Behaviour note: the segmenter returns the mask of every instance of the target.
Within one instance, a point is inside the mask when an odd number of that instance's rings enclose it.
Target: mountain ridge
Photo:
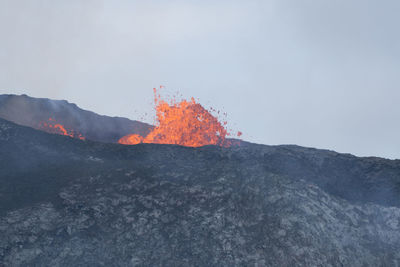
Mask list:
[[[47,98],[36,98],[25,95],[4,94],[0,96],[0,117],[7,120],[12,121],[18,124],[31,127],[37,129],[42,122],[46,122],[51,118],[64,126],[80,133],[86,138],[96,141],[115,143],[122,137],[128,134],[134,134],[147,135],[153,126],[146,123],[132,120],[122,117],[112,117],[104,115],[100,115],[92,111],[86,110],[81,108],[74,103],[71,103],[65,100],[55,100]]]

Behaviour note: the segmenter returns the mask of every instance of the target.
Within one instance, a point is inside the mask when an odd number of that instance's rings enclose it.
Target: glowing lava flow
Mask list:
[[[161,99],[155,88],[154,88],[157,122],[156,127],[145,137],[135,134],[128,135],[121,138],[118,142],[121,144],[132,145],[142,143],[175,144],[184,146],[197,147],[207,145],[229,146],[233,143],[225,138],[230,135],[225,128],[226,122],[221,123],[211,113],[198,103],[193,98],[189,101],[184,100],[178,103],[174,99],[169,103]],[[241,132],[238,132],[237,136],[241,136]]]
[[[53,118],[49,118],[48,122],[43,122],[39,123],[38,129],[44,131],[54,134],[58,134],[72,137],[73,138],[77,138],[83,140],[85,140],[85,137],[84,137],[79,133],[72,130],[66,130],[64,126],[56,122]]]

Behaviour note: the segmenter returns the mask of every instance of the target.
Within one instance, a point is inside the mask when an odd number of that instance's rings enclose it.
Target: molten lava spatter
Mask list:
[[[196,147],[208,145],[230,146],[231,142],[225,138],[230,135],[225,128],[226,122],[221,123],[211,113],[198,103],[193,98],[189,101],[185,100],[178,102],[173,99],[169,103],[163,100],[154,88],[155,101],[157,121],[156,126],[145,138],[137,134],[133,134],[122,137],[119,141],[120,144],[132,145],[142,143],[175,144],[185,146]]]
[[[73,137],[71,138],[77,138],[83,140],[85,140],[85,137],[81,136],[83,135],[73,130],[68,130],[62,125],[56,122],[53,118],[49,118],[47,122],[40,122],[38,128],[40,130],[48,132],[48,133],[57,134]]]

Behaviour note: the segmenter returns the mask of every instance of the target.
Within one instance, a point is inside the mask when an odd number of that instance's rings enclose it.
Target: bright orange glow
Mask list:
[[[83,140],[85,140],[85,138],[79,133],[72,130],[66,130],[64,126],[56,122],[53,118],[48,118],[50,119],[46,122],[43,122],[39,123],[38,129],[50,133],[54,134],[58,134],[72,137],[73,138],[77,138]]]
[[[200,104],[196,102],[192,97],[190,101],[184,100],[178,102],[174,99],[168,103],[161,98],[154,87],[154,100],[156,108],[156,114],[157,120],[156,127],[145,137],[135,134],[128,135],[121,138],[118,142],[121,144],[132,145],[142,143],[175,144],[184,146],[195,147],[210,145],[229,146],[233,143],[225,138],[230,135],[225,127],[227,121],[222,123]],[[242,135],[239,131],[238,136]]]
[[[119,139],[118,143],[123,144],[127,144],[131,145],[138,144],[143,142],[143,137],[137,134],[133,134],[125,136],[120,139]]]

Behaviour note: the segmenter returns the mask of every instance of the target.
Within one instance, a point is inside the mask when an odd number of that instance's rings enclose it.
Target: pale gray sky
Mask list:
[[[363,156],[373,155],[400,159],[400,0],[296,0],[188,1],[48,0],[0,0],[0,93],[25,93],[32,96],[64,99],[101,114],[123,116],[138,120],[143,114],[152,112],[152,88],[163,84],[171,91],[178,91],[186,97],[196,96],[205,107],[213,107],[228,113],[230,128],[243,131],[245,140],[267,144],[295,144],[352,153]]]

